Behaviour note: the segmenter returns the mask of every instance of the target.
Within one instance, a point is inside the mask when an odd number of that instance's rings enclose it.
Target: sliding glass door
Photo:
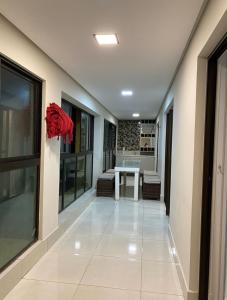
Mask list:
[[[77,177],[76,192],[76,196],[77,198],[81,196],[85,191],[85,159],[85,155],[83,154],[78,154],[77,157]]]
[[[92,187],[93,165],[93,116],[87,113],[76,107],[63,99],[62,103],[62,107],[69,115],[72,119],[74,123],[74,128],[73,141],[71,145],[64,144],[64,140],[61,140],[61,148],[60,171],[60,177],[59,204],[59,212],[61,211],[73,202],[82,195],[88,190]]]
[[[41,100],[41,82],[25,71],[5,59],[0,57],[0,184],[0,270],[4,268],[23,251],[37,239],[38,233],[38,201],[39,179],[40,149]]]
[[[104,172],[115,167],[116,159],[116,126],[108,121],[106,120],[104,120],[104,137],[103,156],[103,172]]]

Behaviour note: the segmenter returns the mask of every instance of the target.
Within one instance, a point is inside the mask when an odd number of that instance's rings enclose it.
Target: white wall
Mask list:
[[[43,80],[42,115],[42,133],[41,156],[41,179],[40,202],[40,238],[44,238],[51,234],[58,226],[59,170],[60,144],[57,139],[48,140],[46,134],[45,114],[46,108],[50,102],[55,102],[60,105],[62,93],[69,95],[72,102],[75,98],[75,104],[79,104],[95,115],[95,135],[99,140],[95,139],[94,160],[94,169],[95,177],[102,169],[102,156],[101,154],[103,146],[103,123],[105,118],[111,122],[116,124],[117,120],[98,102],[90,95],[45,54],[33,43],[28,39],[10,23],[4,17],[0,15],[0,52],[7,57],[28,70]]]
[[[206,77],[207,57],[218,43],[227,31],[227,13],[226,15],[227,4],[227,0],[210,0],[208,5],[192,40],[179,70],[166,98],[161,111],[158,117],[161,125],[161,142],[159,171],[162,179],[162,184],[164,187],[165,129],[165,111],[170,102],[174,99],[173,136],[172,167],[171,198],[170,226],[180,262],[180,266],[186,287],[189,292],[191,299],[197,299],[199,276],[200,227],[202,187],[203,145],[204,124],[206,92]]]

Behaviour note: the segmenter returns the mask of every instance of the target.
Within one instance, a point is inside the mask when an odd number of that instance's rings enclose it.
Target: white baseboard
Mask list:
[[[176,267],[180,283],[183,292],[183,296],[184,300],[198,300],[198,291],[193,291],[188,288],[185,278],[184,274],[179,258],[176,246],[171,229],[170,225],[169,228],[169,236],[171,247],[175,249],[176,256],[174,258],[174,262],[176,263]]]
[[[19,257],[6,269],[0,274],[0,300],[3,300],[4,298],[17,284],[30,270],[38,261],[53,245],[73,224],[76,220],[85,210],[95,198],[95,190],[90,190],[79,198],[79,199],[59,215],[59,224],[58,228],[44,240],[39,240],[35,243]]]

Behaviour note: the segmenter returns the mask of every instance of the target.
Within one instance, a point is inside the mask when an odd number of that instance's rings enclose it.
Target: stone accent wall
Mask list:
[[[118,123],[118,150],[123,150],[123,147],[125,147],[125,150],[130,151],[139,151],[140,149],[140,125],[139,121],[129,120],[120,120]]]

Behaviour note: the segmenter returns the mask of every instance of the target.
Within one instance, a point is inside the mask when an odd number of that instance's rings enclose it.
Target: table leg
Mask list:
[[[137,172],[135,172],[134,185],[134,200],[137,201],[138,201],[139,187],[139,173]]]
[[[119,180],[119,172],[115,172],[115,200],[119,200],[119,193],[120,195],[119,190],[120,183]]]

